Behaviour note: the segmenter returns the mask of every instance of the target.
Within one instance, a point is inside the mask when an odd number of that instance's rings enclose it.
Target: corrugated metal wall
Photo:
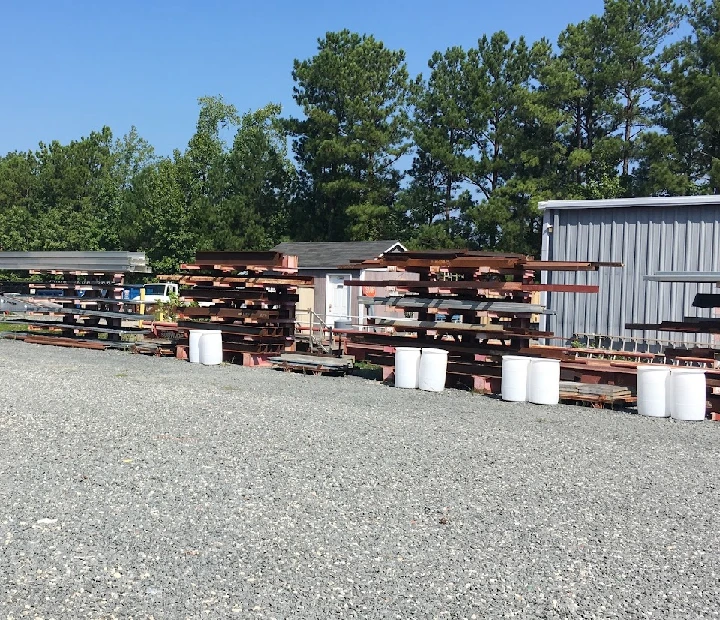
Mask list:
[[[712,284],[696,284],[645,282],[642,276],[662,271],[720,271],[720,205],[674,207],[641,207],[570,209],[547,209],[544,215],[544,241],[543,258],[550,260],[599,261],[623,262],[624,268],[601,268],[599,272],[571,273],[548,273],[545,280],[550,283],[599,284],[600,294],[546,293],[546,306],[557,314],[545,317],[545,327],[568,340],[575,333],[593,333],[622,338],[650,338],[689,343],[694,342],[710,343],[710,336],[651,331],[634,333],[624,329],[625,323],[657,323],[663,320],[680,321],[686,316],[711,316],[711,310],[693,308],[691,304],[697,292],[718,292]]]

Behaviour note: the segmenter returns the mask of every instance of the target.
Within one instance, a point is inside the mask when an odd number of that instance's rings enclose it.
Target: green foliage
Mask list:
[[[413,225],[431,226],[438,216],[444,218],[445,235],[449,237],[454,212],[462,207],[458,198],[461,182],[468,177],[472,166],[470,130],[470,118],[464,108],[464,102],[458,95],[466,91],[465,67],[467,63],[467,53],[459,47],[447,49],[444,55],[436,52],[429,62],[430,76],[426,83],[420,77],[413,83],[412,100],[414,107],[413,137],[416,147],[416,153],[411,171],[413,180],[406,196],[412,196],[412,202],[406,206]]]
[[[280,118],[280,105],[271,104],[254,112],[243,115],[233,142],[232,148],[216,166],[211,193],[212,200],[205,217],[207,228],[204,241],[205,247],[220,250],[269,249],[288,235],[291,200],[296,177],[294,168],[286,155],[287,134]]]
[[[177,293],[170,291],[168,297],[169,298],[167,302],[160,302],[156,305],[156,309],[155,313],[156,317],[162,317],[166,320],[171,321],[176,321],[180,310],[187,305],[182,301]]]
[[[93,132],[86,138],[63,145],[56,141],[49,144],[40,144],[37,152],[24,154],[10,153],[0,162],[0,246],[7,250],[82,250],[102,249],[116,244],[116,222],[113,216],[119,189],[113,178],[112,132],[106,127],[99,132]]]
[[[560,53],[554,60],[546,75],[548,86],[563,116],[558,134],[567,154],[567,163],[561,173],[559,183],[569,195],[582,195],[585,185],[606,175],[616,173],[620,157],[620,148],[613,135],[618,126],[619,107],[615,100],[615,91],[608,63],[608,31],[601,17],[593,16],[587,20],[567,27],[561,34],[558,41]]]
[[[297,202],[293,224],[298,238],[313,240],[371,239],[385,229],[384,221],[399,189],[401,173],[394,165],[408,149],[409,122],[406,101],[409,95],[409,80],[403,51],[390,50],[372,36],[362,36],[345,30],[328,34],[318,41],[318,53],[311,59],[294,62],[294,98],[305,114],[302,120],[291,120],[288,125],[295,137],[293,148],[300,167],[300,198]]]
[[[638,159],[637,137],[643,129],[652,124],[652,109],[650,104],[655,83],[653,68],[661,51],[660,44],[676,29],[681,9],[671,0],[606,0],[603,18],[607,33],[606,65],[604,69],[615,95],[615,113],[614,124],[619,126],[622,141],[621,160],[621,174],[625,180],[629,179],[631,162]]]
[[[132,198],[138,218],[136,222],[137,234],[137,249],[146,252],[155,273],[175,273],[182,262],[191,262],[196,248],[197,236],[185,198],[180,178],[179,168],[175,162],[164,157],[156,163],[145,168],[135,181]]]
[[[466,239],[459,236],[455,236],[448,231],[444,223],[439,222],[432,224],[424,224],[417,229],[412,237],[406,241],[408,248],[415,250],[430,250],[443,249],[466,248],[468,244]]]
[[[640,178],[642,188],[646,191],[659,194],[690,193],[720,193],[720,180],[717,173],[717,162],[720,157],[720,109],[718,105],[720,88],[720,0],[692,0],[689,5],[688,20],[692,33],[667,48],[661,56],[658,69],[659,86],[658,90],[657,123],[672,140],[664,142],[666,149],[664,153],[657,148],[664,143],[657,139],[651,142]]]
[[[545,40],[529,46],[523,38],[512,42],[503,31],[488,37],[482,37],[474,49],[451,48],[442,55],[436,52],[429,64],[431,72],[428,81],[415,81],[413,99],[415,106],[414,136],[417,148],[412,170],[413,180],[403,198],[408,205],[408,220],[416,232],[409,237],[411,245],[426,247],[472,246],[493,249],[509,249],[519,243],[523,246],[534,246],[538,215],[529,205],[533,200],[525,193],[531,185],[530,180],[542,176],[556,159],[553,132],[558,121],[543,106],[538,79],[550,60],[551,48]],[[442,221],[445,230],[442,236],[437,229]]]

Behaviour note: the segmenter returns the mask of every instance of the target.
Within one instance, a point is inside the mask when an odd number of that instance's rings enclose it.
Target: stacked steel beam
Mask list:
[[[301,285],[312,285],[312,278],[297,275],[297,257],[284,255],[277,252],[197,252],[195,263],[182,265],[185,274],[160,277],[179,282],[182,301],[192,304],[181,308],[178,317],[178,326],[184,333],[191,329],[220,330],[223,334],[223,348],[226,360],[251,365],[262,363],[265,357],[294,349],[295,307],[298,300],[297,287]],[[187,354],[187,338],[181,341],[178,350],[180,356]]]
[[[636,331],[644,331],[653,330],[669,332],[704,334],[720,334],[720,319],[715,317],[698,317],[686,316],[683,321],[663,321],[659,323],[626,323],[626,329]],[[720,272],[659,272],[653,275],[644,276],[646,281],[663,282],[698,283],[714,284],[720,288]],[[697,293],[692,304],[695,308],[711,309],[720,308],[720,294]]]
[[[702,366],[706,374],[708,410],[714,420],[720,420],[720,394],[716,393],[720,388],[720,370],[717,359],[720,354],[717,348],[707,347],[681,348],[677,347],[666,347],[659,353],[640,352],[578,347],[534,347],[530,349],[547,357],[553,357],[561,360],[561,376],[563,380],[595,385],[603,384],[628,387],[633,394],[637,386],[637,365],[651,363],[672,368],[679,366]],[[657,324],[626,324],[626,329],[641,331],[659,331],[720,334],[720,319],[707,317],[685,317],[685,321],[677,322],[664,321]],[[646,281],[675,282],[720,283],[720,272],[666,272],[644,277]],[[697,308],[720,307],[720,295],[708,294],[697,294],[693,304]],[[595,399],[596,403],[606,401],[604,397]]]
[[[698,348],[691,349],[667,348],[664,355],[676,365],[688,365],[701,366],[705,369],[708,393],[707,398],[712,418],[720,421],[720,395],[714,392],[720,388],[720,372],[717,359],[720,355],[720,350],[712,347]],[[636,331],[657,331],[692,334],[720,334],[720,318],[686,316],[683,321],[663,321],[659,323],[636,324],[630,323],[626,324],[626,329]],[[659,272],[653,275],[644,276],[646,281],[665,282],[710,283],[720,287],[720,272]],[[692,304],[694,308],[713,309],[720,308],[720,294],[697,293]]]
[[[21,271],[49,276],[46,282],[24,281],[9,283],[15,295],[8,297],[3,305],[6,311],[13,313],[5,322],[21,326],[25,330],[6,333],[4,337],[11,337],[41,344],[55,344],[59,346],[76,346],[90,348],[104,348],[108,346],[120,346],[124,335],[142,336],[150,331],[134,325],[135,321],[152,320],[154,316],[134,313],[137,303],[120,300],[125,273],[148,271],[144,252],[2,252],[0,256],[0,269]],[[98,339],[102,333],[104,340]]]
[[[360,303],[409,312],[418,315],[410,320],[402,317],[369,319],[369,331],[348,330],[347,353],[384,367],[386,377],[393,372],[395,346],[433,347],[448,350],[448,383],[467,386],[479,391],[498,393],[500,388],[501,358],[504,354],[544,355],[547,349],[531,347],[531,341],[552,337],[552,333],[534,329],[531,322],[533,315],[550,312],[532,300],[533,292],[558,291],[582,293],[598,293],[598,286],[540,284],[535,282],[535,271],[559,271],[596,270],[602,266],[618,266],[610,263],[536,261],[524,255],[450,250],[431,252],[409,252],[386,255],[380,259],[353,263],[353,269],[389,268],[418,274],[419,281],[393,278],[371,282],[373,286],[395,289],[399,296],[361,297]],[[347,280],[346,285],[360,287],[371,283],[364,280]],[[448,320],[439,320],[438,314],[444,314]],[[459,323],[449,321],[450,317],[458,317]],[[378,331],[389,329],[394,333]]]
[[[145,273],[150,272],[145,253],[141,252],[109,251],[53,251],[41,252],[0,252],[0,270],[17,271],[33,271],[51,273],[98,273],[107,274],[140,272]]]

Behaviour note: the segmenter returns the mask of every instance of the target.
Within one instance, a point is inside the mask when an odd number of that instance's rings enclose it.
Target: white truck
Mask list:
[[[151,305],[159,303],[166,303],[170,301],[170,294],[178,295],[179,290],[177,283],[163,282],[165,283],[152,283],[144,285],[145,293],[144,300],[146,304]],[[129,301],[141,301],[140,288],[133,287],[130,292]]]

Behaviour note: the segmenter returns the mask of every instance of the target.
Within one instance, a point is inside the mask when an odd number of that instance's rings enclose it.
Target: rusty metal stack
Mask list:
[[[397,318],[369,319],[368,331],[352,330],[347,332],[347,351],[358,358],[383,366],[386,378],[393,372],[395,346],[433,347],[448,350],[448,384],[467,387],[489,393],[499,393],[501,374],[501,356],[508,354],[554,356],[554,350],[531,346],[534,341],[554,335],[534,328],[533,315],[549,312],[541,305],[533,302],[533,294],[545,291],[597,293],[599,287],[590,285],[557,285],[536,283],[535,276],[538,271],[594,271],[603,266],[620,266],[614,263],[537,261],[525,255],[451,250],[447,251],[391,253],[380,259],[355,263],[355,269],[389,268],[418,274],[418,280],[389,279],[371,282],[374,286],[393,289],[399,294],[393,296],[360,298],[362,303],[374,306],[379,305],[399,311]],[[366,286],[368,281],[350,280],[345,283],[351,286]]]
[[[179,356],[187,355],[187,333],[190,329],[219,330],[223,335],[223,348],[225,360],[250,365],[265,363],[266,357],[294,349],[295,307],[298,300],[297,286],[312,285],[312,278],[297,275],[297,257],[271,252],[198,252],[194,263],[181,265],[184,274],[164,277],[179,282],[179,296],[187,305],[181,308],[178,315],[178,328],[186,334],[178,346]]]

